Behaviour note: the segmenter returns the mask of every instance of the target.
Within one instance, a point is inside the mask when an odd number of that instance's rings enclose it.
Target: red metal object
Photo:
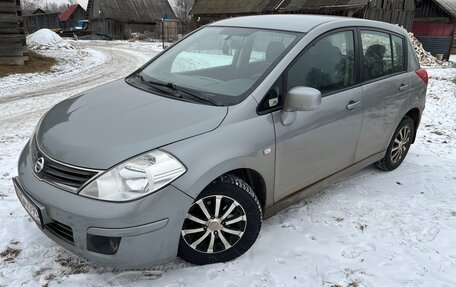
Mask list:
[[[414,22],[413,26],[412,31],[415,36],[441,37],[453,37],[453,32],[454,24],[450,23],[451,24],[445,23],[422,22]]]
[[[63,12],[59,15],[59,20],[62,22],[67,22],[71,16],[77,9],[79,5],[80,4],[74,4],[72,5],[71,5]]]

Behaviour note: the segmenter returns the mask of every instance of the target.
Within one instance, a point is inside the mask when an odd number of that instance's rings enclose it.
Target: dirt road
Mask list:
[[[87,50],[99,58],[103,57],[94,67],[85,67],[81,73],[76,69],[66,69],[62,72],[44,77],[40,84],[30,85],[20,77],[21,84],[9,90],[7,83],[3,84],[0,78],[0,130],[4,131],[0,136],[0,142],[3,146],[0,152],[0,163],[11,156],[9,143],[15,146],[18,140],[25,139],[30,136],[30,132],[43,113],[55,104],[63,99],[97,86],[125,76],[132,72],[150,59],[159,52],[151,45],[138,45],[126,42],[78,41],[71,44],[83,50]],[[76,59],[76,61],[84,61],[84,59]]]

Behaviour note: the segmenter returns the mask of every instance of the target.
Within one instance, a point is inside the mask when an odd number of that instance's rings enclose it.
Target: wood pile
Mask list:
[[[26,44],[25,33],[22,18],[22,12],[20,2],[20,0],[0,0],[0,65],[23,65],[28,59],[28,52],[26,48]]]
[[[409,36],[411,40],[417,56],[418,56],[419,61],[421,66],[434,67],[443,67],[450,66],[450,62],[446,61],[443,61],[438,59],[429,52],[424,49],[421,43],[414,35],[413,33],[409,32]]]

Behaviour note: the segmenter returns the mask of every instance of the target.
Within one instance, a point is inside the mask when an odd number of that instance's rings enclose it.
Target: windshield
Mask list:
[[[290,32],[245,28],[223,27],[206,27],[189,36],[177,44],[172,46],[164,53],[143,69],[140,74],[146,81],[160,83],[170,86],[180,87],[198,92],[207,98],[211,97],[226,105],[239,103],[246,97],[245,93],[251,89],[259,79],[274,63],[278,62],[288,48],[298,40],[298,34]]]

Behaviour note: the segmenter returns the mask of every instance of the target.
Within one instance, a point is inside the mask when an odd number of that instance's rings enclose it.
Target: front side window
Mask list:
[[[140,71],[140,75],[148,83],[154,82],[171,87],[182,88],[197,92],[205,97],[211,97],[225,105],[231,105],[242,101],[246,96],[246,92],[255,85],[263,74],[285,54],[287,50],[298,41],[302,34],[293,32],[257,29],[252,28],[220,27],[213,26],[204,28],[192,34],[178,43],[172,46],[160,56]]]
[[[323,38],[312,45],[292,66],[289,70],[287,76],[287,89],[289,90],[294,87],[299,86],[304,86],[318,89],[323,95],[346,88],[355,84],[354,61],[354,40],[353,31],[345,31],[332,34]]]
[[[284,98],[282,85],[283,81],[281,76],[279,78],[270,89],[263,99],[260,103],[258,107],[257,111],[261,113],[262,112],[269,111],[278,107],[282,105],[283,99]]]
[[[370,80],[382,77],[393,73],[393,65],[391,48],[391,44],[389,34],[380,32],[372,31],[361,31],[361,35],[363,54],[363,74],[365,80]]]

